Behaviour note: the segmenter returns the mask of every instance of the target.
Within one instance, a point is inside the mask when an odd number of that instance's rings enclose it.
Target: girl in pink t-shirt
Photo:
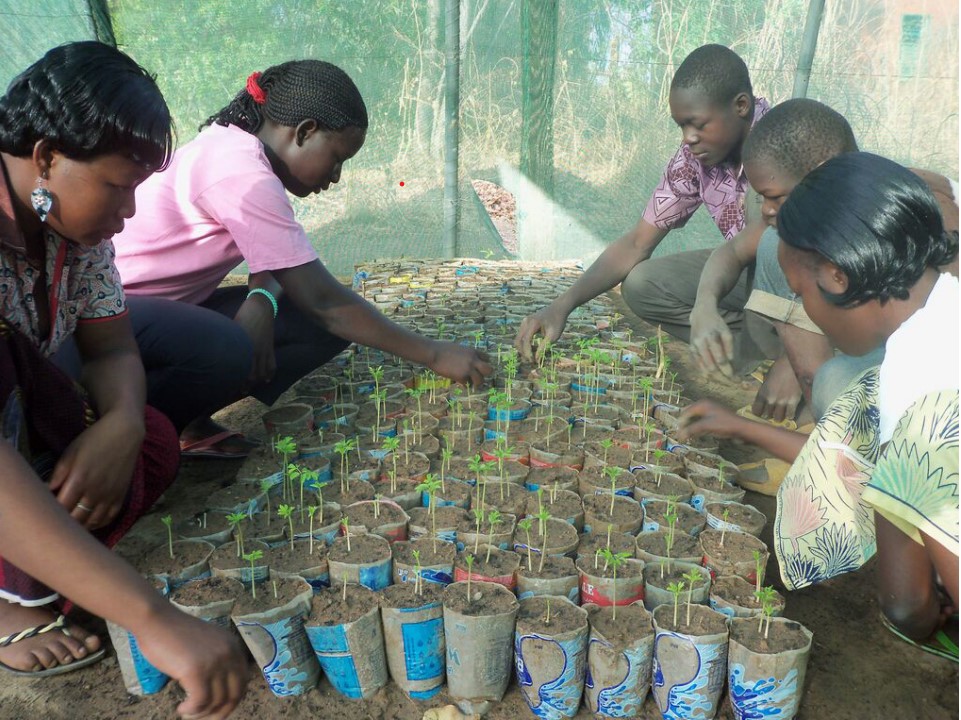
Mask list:
[[[365,104],[355,84],[342,69],[320,60],[290,61],[250,75],[245,86],[227,106],[209,118],[198,137],[177,151],[169,169],[150,178],[137,192],[138,209],[117,242],[117,260],[148,375],[148,398],[168,415],[180,430],[183,450],[193,455],[236,456],[249,452],[250,442],[216,425],[208,415],[249,393],[270,405],[294,382],[338,353],[351,342],[371,346],[420,364],[456,381],[480,385],[492,369],[478,353],[457,344],[429,339],[401,328],[339,282],[325,268],[296,218],[286,192],[302,197],[325,191],[339,180],[344,163],[363,147],[368,121]],[[249,275],[246,287],[218,288],[225,275],[242,261],[248,262]],[[152,364],[163,370],[150,375]]]

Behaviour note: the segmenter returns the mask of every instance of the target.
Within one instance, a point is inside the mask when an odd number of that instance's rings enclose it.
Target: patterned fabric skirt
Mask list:
[[[957,390],[931,393],[916,401],[898,422],[891,440],[884,447],[863,497],[879,513],[917,542],[922,542],[922,532],[957,556],[959,552],[958,528],[959,518],[959,394]]]
[[[96,420],[81,388],[43,356],[30,341],[0,320],[0,442],[8,442],[16,448],[37,473],[38,481],[47,481],[55,466],[56,460],[77,436]],[[175,479],[179,463],[179,444],[176,432],[165,416],[148,406],[145,415],[145,437],[128,492],[120,512],[110,524],[92,533],[108,547],[115,545],[132,526],[156,501]],[[26,605],[41,605],[58,599],[57,594],[15,566],[0,557],[0,598]],[[37,528],[37,537],[42,536],[43,528]]]
[[[818,423],[785,478],[777,493],[777,511],[774,527],[774,548],[786,589],[796,590],[860,568],[876,551],[873,511],[864,499],[864,492],[878,459],[879,443],[879,419],[877,407],[878,367],[864,371],[832,404]]]

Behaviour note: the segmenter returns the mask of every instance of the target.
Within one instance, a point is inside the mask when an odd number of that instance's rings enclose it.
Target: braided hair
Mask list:
[[[742,58],[725,46],[717,44],[708,44],[695,49],[684,59],[672,78],[671,90],[682,89],[692,89],[702,93],[715,105],[721,106],[731,101],[742,92],[747,94],[753,102],[754,96],[748,68]]]
[[[112,153],[120,153],[146,168],[159,171],[169,163],[173,146],[172,122],[169,110],[153,77],[128,56],[111,46],[95,41],[84,41],[65,44],[54,48],[12,80],[0,102],[0,150],[17,157],[30,156],[37,141],[46,140],[57,151],[74,160],[85,160]]]
[[[319,129],[326,131],[339,131],[351,126],[366,130],[368,126],[367,110],[360,92],[349,76],[340,68],[328,62],[317,60],[299,60],[286,62],[269,68],[262,73],[253,73],[248,79],[246,88],[240,91],[228,105],[210,117],[200,126],[200,130],[214,123],[224,126],[234,125],[252,134],[256,134],[267,119],[284,126],[294,127],[306,119],[315,121]]]

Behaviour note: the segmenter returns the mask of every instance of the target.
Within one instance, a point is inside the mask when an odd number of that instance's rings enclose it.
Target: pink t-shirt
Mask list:
[[[206,300],[231,270],[245,260],[251,273],[294,267],[315,260],[318,256],[297,220],[283,185],[270,166],[260,139],[234,126],[225,127],[214,124],[176,152],[170,166],[163,172],[152,175],[136,191],[137,214],[127,222],[124,231],[115,237],[116,261],[127,295],[160,297],[197,304]]]
[[[707,168],[691,153],[687,145],[683,144],[669,162],[660,182],[652,195],[643,215],[644,220],[658,228],[668,230],[682,227],[703,203],[726,240],[732,239],[745,226],[744,200],[749,185],[742,166],[735,166],[727,162]],[[771,108],[766,100],[759,97],[755,99],[752,127]]]

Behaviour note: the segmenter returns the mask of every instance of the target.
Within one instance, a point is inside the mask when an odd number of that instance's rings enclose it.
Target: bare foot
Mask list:
[[[99,650],[101,646],[100,638],[74,625],[70,625],[70,636],[57,629],[12,644],[0,649],[0,662],[16,670],[33,671],[69,664]],[[56,614],[43,607],[28,607],[0,600],[0,636],[6,636],[35,626],[48,624],[56,619]]]

